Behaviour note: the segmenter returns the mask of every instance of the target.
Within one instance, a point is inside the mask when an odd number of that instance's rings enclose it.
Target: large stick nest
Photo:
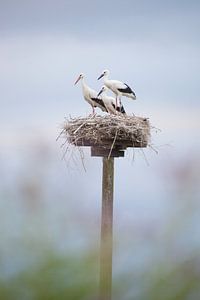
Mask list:
[[[149,144],[150,134],[150,127],[148,119],[140,117],[133,116],[109,115],[104,116],[100,116],[73,118],[67,119],[64,124],[63,131],[64,136],[67,138],[68,143],[73,144],[79,146],[98,146],[105,147],[117,145],[125,148],[128,147],[145,147]]]

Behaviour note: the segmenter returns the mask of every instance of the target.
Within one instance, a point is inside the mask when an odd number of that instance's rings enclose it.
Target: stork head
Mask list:
[[[99,75],[98,80],[105,76],[108,76],[109,74],[109,70],[104,70],[100,76]]]
[[[75,86],[77,84],[79,80],[84,78],[84,74],[82,73],[81,72],[74,84]]]
[[[103,86],[97,96],[98,97],[104,92],[107,90],[106,86]]]

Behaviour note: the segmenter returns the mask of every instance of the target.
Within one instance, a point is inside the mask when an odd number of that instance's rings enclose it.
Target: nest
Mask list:
[[[71,118],[65,122],[63,129],[63,133],[67,139],[67,142],[76,146],[88,146],[110,148],[117,147],[122,149],[126,149],[128,147],[145,147],[149,144],[150,134],[150,127],[148,119],[140,117],[133,116],[109,115],[104,116],[95,116],[89,117]]]

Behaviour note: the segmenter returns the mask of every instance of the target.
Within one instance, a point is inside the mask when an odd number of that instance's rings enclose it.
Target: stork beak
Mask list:
[[[101,79],[104,75],[103,72],[98,78],[97,80]]]
[[[75,82],[74,85],[76,85],[81,78],[80,75]]]
[[[98,94],[97,97],[98,97],[102,94],[103,90],[103,87]]]

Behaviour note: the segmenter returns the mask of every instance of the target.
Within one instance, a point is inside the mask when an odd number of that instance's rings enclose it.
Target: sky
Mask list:
[[[127,112],[150,118],[151,125],[159,129],[158,131],[152,130],[152,144],[159,152],[159,158],[149,149],[144,151],[150,165],[156,168],[159,164],[165,167],[166,161],[169,165],[173,156],[177,159],[188,157],[189,153],[198,153],[200,145],[199,136],[200,125],[199,118],[200,113],[199,96],[200,43],[199,38],[200,19],[199,1],[89,1],[8,1],[0,1],[0,116],[1,130],[0,135],[1,155],[9,167],[16,160],[23,161],[23,153],[43,141],[56,150],[55,158],[61,160],[62,154],[59,144],[55,142],[65,118],[88,115],[92,110],[83,98],[80,84],[73,86],[80,72],[84,73],[89,86],[99,91],[103,83],[96,79],[104,69],[110,69],[110,78],[120,80],[129,84],[137,96],[137,102],[123,97],[123,104]],[[130,161],[124,163],[117,162],[120,169],[125,170],[129,165]],[[143,154],[139,153],[138,158],[142,165],[146,167]],[[135,164],[141,173],[140,164]],[[132,173],[131,167],[126,171]],[[18,164],[13,164],[17,170]]]
[[[54,192],[71,195],[70,205],[77,209],[76,201],[81,194],[84,201],[80,202],[78,216],[81,221],[83,209],[90,213],[91,207],[99,213],[99,201],[94,201],[100,193],[101,163],[100,158],[91,158],[87,150],[85,155],[87,172],[74,172],[66,170],[66,163],[61,160],[63,153],[59,143],[55,142],[65,117],[87,116],[92,110],[83,98],[80,84],[73,86],[80,72],[84,73],[89,86],[99,91],[103,83],[96,80],[104,69],[110,69],[110,78],[126,82],[136,93],[138,101],[123,98],[123,104],[128,114],[134,113],[139,116],[148,117],[152,125],[160,130],[152,130],[152,143],[159,154],[150,149],[135,152],[134,161],[132,149],[128,151],[125,159],[116,160],[115,179],[115,212],[119,222],[116,227],[140,219],[148,229],[151,218],[158,221],[158,229],[166,215],[167,207],[172,209],[174,204],[169,201],[173,179],[166,178],[170,167],[178,166],[190,159],[199,159],[200,103],[199,99],[200,91],[199,79],[200,61],[200,1],[186,1],[137,1],[133,0],[123,1],[102,1],[26,0],[0,0],[0,159],[1,185],[9,186],[19,184],[19,178],[31,180],[32,170],[35,181],[41,176],[45,181],[50,193],[54,196]],[[59,234],[58,221],[61,213],[65,217],[63,207],[68,210],[68,203],[63,200],[53,201],[51,197],[44,213],[49,209],[49,219],[47,228],[55,227],[55,240]],[[12,211],[14,222],[6,227],[15,228],[18,221],[21,225],[21,215],[16,208],[14,201],[2,201],[2,214],[7,225],[10,219],[6,217]],[[51,159],[52,165],[46,166],[44,156],[38,164],[36,154],[46,145],[54,149]],[[79,189],[71,190],[78,185]],[[96,218],[97,213],[90,217]],[[14,234],[8,229],[10,235]]]
[[[28,151],[30,143],[45,139],[51,146],[55,147],[55,141],[65,117],[88,115],[92,110],[83,98],[80,83],[74,87],[74,83],[80,72],[84,73],[89,86],[99,91],[103,83],[96,79],[104,69],[110,69],[110,77],[128,83],[137,95],[137,102],[123,97],[123,104],[127,112],[150,118],[151,125],[161,130],[156,133],[152,130],[152,143],[158,148],[168,145],[172,147],[171,151],[177,158],[192,151],[198,151],[200,144],[198,137],[200,126],[199,117],[200,113],[199,96],[200,42],[199,38],[200,18],[200,1],[90,1],[7,1],[0,1],[0,93],[1,151],[8,153],[8,149],[21,146]],[[168,158],[168,148],[166,147],[163,157]],[[59,158],[60,148],[56,151]]]
[[[104,69],[110,69],[110,78],[120,80],[127,83],[135,92],[137,96],[137,102],[124,98],[123,104],[128,114],[132,113],[149,118],[152,125],[161,130],[160,134],[152,134],[153,143],[158,146],[168,144],[175,146],[174,154],[179,155],[187,150],[199,148],[199,141],[198,137],[200,124],[199,119],[200,108],[199,101],[199,86],[200,48],[199,31],[200,25],[199,10],[200,6],[199,1],[109,1],[21,1],[0,1],[0,106],[1,138],[2,150],[24,143],[25,147],[33,140],[46,138],[53,146],[65,117],[88,115],[92,110],[83,98],[80,83],[74,87],[75,80],[82,71],[89,86],[99,91],[103,82],[96,79]]]
[[[175,113],[182,123],[181,113],[185,116],[189,112],[186,124],[196,121],[199,110],[199,88],[198,79],[200,62],[199,55],[200,50],[199,33],[200,22],[198,1],[125,1],[121,2],[111,1],[0,1],[0,87],[1,121],[3,127],[12,130],[10,118],[15,126],[29,125],[35,128],[41,126],[47,129],[62,121],[63,117],[70,114],[77,115],[89,113],[90,109],[84,101],[81,94],[80,86],[73,87],[73,84],[80,72],[84,72],[88,84],[98,91],[103,83],[96,80],[103,69],[109,69],[111,73],[111,78],[126,82],[133,88],[139,100],[133,103],[124,98],[124,104],[128,111],[148,115],[155,125],[154,113],[165,115],[165,111]],[[158,126],[163,126],[158,119]]]
[[[55,142],[65,117],[88,115],[92,110],[83,98],[80,83],[74,87],[74,83],[80,72],[84,72],[88,85],[99,91],[103,83],[96,80],[104,69],[110,69],[110,77],[128,83],[137,95],[137,102],[123,97],[123,104],[128,114],[134,113],[139,116],[148,117],[151,123],[158,131],[152,131],[152,143],[160,152],[159,164],[164,164],[165,160],[174,155],[178,159],[189,153],[198,152],[200,144],[198,136],[200,127],[199,117],[200,113],[199,96],[200,42],[199,38],[200,18],[200,1],[91,1],[87,0],[83,1],[36,1],[12,1],[8,0],[0,2],[0,91],[1,153],[17,156],[11,149],[15,148],[29,151],[31,143],[34,145],[43,140],[56,149],[57,160],[61,158],[60,149]],[[154,161],[158,159],[147,152],[147,156]]]

